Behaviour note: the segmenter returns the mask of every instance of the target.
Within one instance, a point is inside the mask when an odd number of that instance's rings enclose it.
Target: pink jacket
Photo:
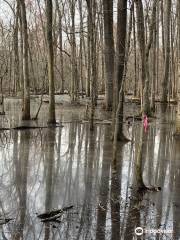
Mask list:
[[[148,119],[147,115],[144,115],[143,124],[145,132],[147,131],[148,125]]]

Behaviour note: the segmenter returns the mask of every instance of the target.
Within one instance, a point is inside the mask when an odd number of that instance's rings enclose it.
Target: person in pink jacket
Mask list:
[[[143,122],[143,124],[145,132],[147,131],[148,127],[148,119],[147,115],[144,115]]]

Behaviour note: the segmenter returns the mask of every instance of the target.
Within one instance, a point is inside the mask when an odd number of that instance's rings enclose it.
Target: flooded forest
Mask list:
[[[0,0],[0,240],[144,240],[180,240],[180,0]]]

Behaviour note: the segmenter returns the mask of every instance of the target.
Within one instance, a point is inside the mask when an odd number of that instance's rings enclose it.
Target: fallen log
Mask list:
[[[11,129],[16,130],[22,130],[33,129],[37,129],[50,128],[54,128],[63,127],[63,125],[55,125],[41,126],[29,126],[25,125],[23,126],[19,126],[11,128]]]
[[[41,126],[32,126],[24,125],[22,126],[18,126],[10,128],[6,127],[8,128],[0,128],[0,131],[15,130],[21,130],[36,129],[41,129],[56,128],[60,127],[62,128],[65,126],[61,125],[55,125]]]
[[[73,206],[67,206],[69,207],[65,207],[61,209],[55,210],[54,210],[47,212],[37,215],[37,217],[44,220],[47,219],[51,218],[63,213],[64,212],[69,210],[73,208]]]

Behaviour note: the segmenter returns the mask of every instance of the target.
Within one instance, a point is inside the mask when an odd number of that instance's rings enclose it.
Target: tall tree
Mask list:
[[[83,80],[84,77],[83,72],[83,53],[85,56],[85,52],[83,52],[84,39],[84,35],[83,30],[84,32],[83,16],[83,7],[82,0],[78,0],[79,9],[80,21],[80,34],[79,39],[80,37],[79,48],[79,64],[78,62],[79,66],[79,84],[81,88],[80,87],[82,98],[83,96],[84,87]]]
[[[63,53],[62,48],[63,50],[63,43],[62,28],[62,10],[60,8],[58,0],[56,0],[57,4],[58,16],[59,20],[58,18],[59,22],[59,38],[60,54],[60,59],[61,75],[61,87],[60,92],[63,93],[64,93],[64,89],[65,85],[64,87],[65,82],[64,73],[64,62]]]
[[[22,25],[21,32],[22,30],[22,34],[23,50],[22,48],[23,56],[23,95],[23,102],[22,115],[22,119],[25,120],[30,120],[30,86],[29,75],[28,56],[28,31],[26,14],[26,10],[25,1],[23,0],[18,0],[20,1],[21,17]]]
[[[137,31],[141,60],[141,96],[142,112],[145,114],[150,115],[150,111],[149,88],[150,77],[149,74],[149,57],[150,51],[153,41],[153,37],[156,25],[155,26],[156,20],[156,0],[153,1],[152,12],[152,14],[149,29],[149,38],[146,46],[145,35],[145,31],[144,16],[143,5],[142,0],[135,0],[136,5],[137,25]]]
[[[144,14],[142,0],[135,0],[136,6],[137,24],[137,34],[139,45],[141,61],[141,101],[142,111],[146,114],[150,113],[149,112],[150,107],[149,96],[149,91],[148,93],[149,88],[148,69],[148,64],[149,48],[147,52],[146,51],[145,32],[144,18]]]
[[[91,79],[90,83],[91,100],[90,127],[91,131],[92,130],[94,129],[94,125],[93,122],[95,110],[97,89],[96,90],[97,72],[97,67],[96,44],[96,1],[94,0],[86,0],[87,4],[88,12],[88,27],[89,49],[90,59],[88,59],[88,61],[90,60],[90,79]]]
[[[167,102],[168,98],[168,90],[169,80],[170,62],[170,31],[171,13],[171,1],[173,0],[166,0],[166,6],[165,19],[165,23],[164,27],[165,31],[164,30],[165,42],[165,61],[164,70],[164,74],[162,82],[162,86],[161,101],[165,103]]]
[[[19,0],[18,2],[17,0],[16,11],[14,26],[14,31],[13,42],[14,58],[14,81],[13,86],[14,84],[13,89],[15,94],[20,88],[20,84],[19,80],[20,78],[19,69],[20,71],[19,66],[19,60],[18,43],[18,28],[19,24],[18,24],[20,12]]]
[[[178,1],[177,0],[177,5],[178,15],[177,19],[178,35],[178,65],[177,82],[177,92],[178,106],[176,120],[176,134],[179,135],[180,135],[180,2]]]
[[[78,78],[77,63],[76,44],[76,40],[75,31],[76,31],[75,27],[75,23],[76,17],[75,19],[76,9],[76,2],[75,0],[71,0],[70,3],[71,22],[71,41],[70,39],[71,45],[71,101],[72,103],[77,101],[78,100],[79,86]]]
[[[150,90],[150,81],[149,64],[149,57],[151,48],[153,44],[153,41],[155,37],[156,29],[156,8],[157,0],[153,0],[152,11],[149,28],[149,38],[146,46],[145,53],[145,59],[146,69],[145,67],[146,72],[146,76],[145,83],[143,91],[143,112],[148,115],[152,114],[151,113],[150,106],[149,94]],[[152,79],[152,92],[154,87],[155,89],[155,77],[157,76],[153,76],[154,79]],[[154,61],[154,72],[155,70],[155,59]],[[155,46],[154,44],[154,48],[155,50]]]
[[[49,110],[48,123],[52,124],[56,123],[55,110],[55,100],[54,91],[55,93],[54,86],[54,60],[53,41],[53,35],[52,31],[53,27],[53,9],[52,0],[46,0],[46,6],[47,24],[47,52],[48,70],[49,88]]]
[[[111,110],[113,105],[113,90],[114,70],[114,46],[113,27],[113,0],[103,0],[103,5],[104,25],[104,42],[105,66],[106,77],[105,80],[105,104],[106,110]]]
[[[116,63],[115,70],[115,78],[114,89],[113,110],[113,121],[114,141],[115,141],[124,139],[123,132],[122,121],[123,123],[123,109],[124,89],[123,79],[124,73],[125,60],[126,46],[127,22],[127,0],[118,0],[118,6],[117,27],[116,52],[115,65]]]

